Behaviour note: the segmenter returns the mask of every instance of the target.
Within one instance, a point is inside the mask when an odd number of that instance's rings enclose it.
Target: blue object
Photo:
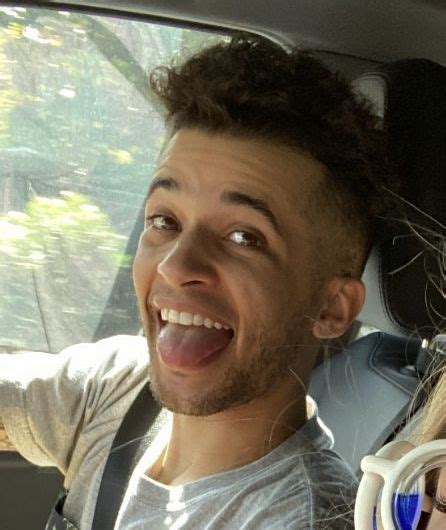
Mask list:
[[[411,494],[395,494],[393,498],[393,510],[392,510],[395,528],[398,530],[416,530],[420,517],[423,497],[423,493],[413,493]]]
[[[376,506],[374,506],[373,513],[373,530],[377,530],[377,523],[376,518],[377,510]]]

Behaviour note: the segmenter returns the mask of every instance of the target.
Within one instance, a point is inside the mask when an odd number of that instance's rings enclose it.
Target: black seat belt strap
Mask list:
[[[134,469],[150,442],[147,435],[150,428],[160,411],[160,407],[154,399],[147,383],[141,390],[126,414],[115,436],[103,473],[95,509],[92,530],[114,530],[116,519],[127,489],[130,478]]]

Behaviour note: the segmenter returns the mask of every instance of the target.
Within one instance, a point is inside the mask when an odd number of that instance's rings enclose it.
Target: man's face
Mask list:
[[[311,231],[302,214],[311,189],[322,176],[323,167],[310,157],[273,144],[184,129],[172,138],[162,156],[153,178],[146,207],[146,225],[140,241],[134,265],[134,279],[141,317],[149,344],[151,384],[155,395],[165,406],[178,413],[197,415],[209,415],[263,396],[298,376],[306,380],[313,361],[314,338],[310,329],[318,313],[318,301],[312,285],[310,255]]]

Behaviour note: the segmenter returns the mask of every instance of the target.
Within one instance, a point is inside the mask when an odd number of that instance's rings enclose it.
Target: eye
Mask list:
[[[157,230],[163,231],[166,230],[178,230],[178,223],[171,217],[164,215],[160,214],[156,214],[146,218],[146,228],[152,227]]]
[[[260,236],[256,235],[251,232],[243,230],[236,230],[229,234],[227,239],[238,245],[246,247],[259,248],[263,246],[263,242]]]

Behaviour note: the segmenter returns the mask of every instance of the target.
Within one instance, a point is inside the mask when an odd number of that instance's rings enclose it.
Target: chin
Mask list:
[[[179,381],[172,381],[171,385],[167,384],[169,377],[163,378],[157,359],[153,359],[150,368],[150,384],[153,395],[160,405],[174,413],[193,416],[208,416],[234,408],[247,403],[263,394],[246,373],[239,371],[227,370],[215,385],[208,385],[205,389],[202,381],[196,384],[188,384],[187,379],[183,379],[183,384]]]
[[[151,363],[149,369],[150,387],[153,395],[157,402],[163,407],[174,413],[195,416],[204,416],[216,413],[207,404],[207,400],[194,389],[187,390],[179,383],[170,385],[164,382],[159,370],[159,364],[156,358],[151,357]]]

